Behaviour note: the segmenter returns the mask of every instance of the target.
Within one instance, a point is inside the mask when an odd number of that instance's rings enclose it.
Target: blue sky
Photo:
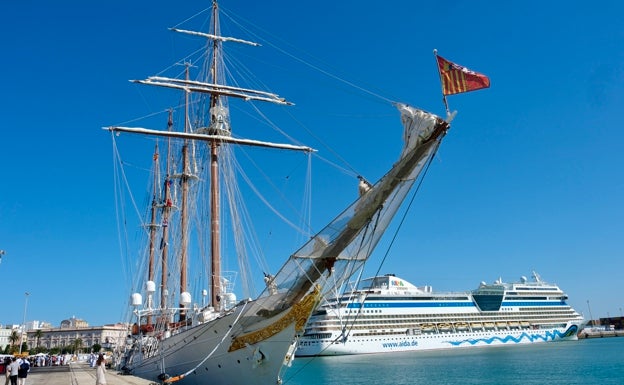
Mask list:
[[[624,304],[621,293],[624,247],[624,184],[621,118],[624,90],[624,33],[621,22],[624,5],[617,1],[578,2],[410,1],[332,1],[298,2],[273,0],[261,2],[221,1],[222,7],[231,15],[259,28],[293,53],[334,76],[328,77],[285,57],[269,57],[282,66],[261,75],[273,90],[297,103],[292,112],[319,138],[310,144],[303,133],[300,138],[326,158],[339,163],[335,150],[356,172],[375,182],[399,155],[401,132],[398,114],[387,100],[406,102],[443,115],[439,80],[432,51],[435,47],[443,57],[490,76],[492,88],[449,97],[449,105],[459,112],[390,251],[388,238],[381,242],[366,271],[373,275],[385,253],[389,253],[380,271],[397,274],[418,285],[428,284],[441,291],[469,290],[482,281],[513,281],[536,270],[544,280],[559,284],[569,295],[572,306],[589,317],[588,300],[594,318],[620,315]],[[0,324],[22,323],[26,292],[30,292],[26,318],[55,324],[74,315],[96,325],[121,321],[128,296],[121,267],[115,218],[111,138],[99,128],[147,114],[161,105],[146,100],[153,94],[126,80],[151,76],[180,57],[185,46],[175,42],[180,37],[166,30],[209,6],[211,2],[116,1],[64,2],[21,1],[4,4],[0,13],[3,58],[0,62],[2,134],[0,200],[0,249],[7,251],[0,265],[4,293]],[[317,231],[354,198],[356,179],[317,160],[312,221]]]

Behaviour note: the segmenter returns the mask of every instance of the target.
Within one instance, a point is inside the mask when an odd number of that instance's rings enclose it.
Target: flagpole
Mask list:
[[[439,77],[442,91],[443,101],[446,111],[448,117],[450,115],[450,111],[444,90],[444,85],[441,72],[439,67],[439,63],[437,57],[438,57],[437,50],[438,49],[433,49],[433,53],[436,59],[436,66],[438,70]]]

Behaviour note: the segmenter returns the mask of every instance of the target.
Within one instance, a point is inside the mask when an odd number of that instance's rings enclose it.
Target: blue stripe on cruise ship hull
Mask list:
[[[408,308],[415,307],[413,308],[426,307],[475,307],[475,304],[471,302],[385,302],[381,303],[377,302],[365,302],[363,305],[364,308]],[[520,307],[529,306],[567,306],[566,302],[554,301],[549,301],[529,302],[525,301],[519,302],[517,301],[503,302],[501,306],[516,306]],[[347,308],[357,309],[361,307],[362,303],[348,303]]]
[[[421,307],[475,307],[474,303],[468,302],[437,302],[433,303],[403,302],[395,302],[377,303],[365,302],[362,307],[369,308],[398,308]],[[360,308],[362,305],[361,303],[349,303],[347,307],[350,308]]]
[[[543,301],[539,302],[523,301],[503,301],[501,306],[515,306],[519,307],[526,306],[567,306],[566,302],[560,301]]]
[[[503,338],[495,337],[484,339],[470,339],[458,341],[448,341],[448,343],[454,346],[460,346],[463,344],[467,344],[474,345],[480,342],[491,344],[495,341],[499,341],[503,343],[513,342],[514,343],[520,343],[525,337],[531,342],[538,340],[546,341],[553,340],[558,337],[563,338],[569,337],[577,333],[578,329],[578,325],[572,325],[563,333],[556,330],[552,332],[548,331],[545,335],[522,333],[519,337],[507,336]]]

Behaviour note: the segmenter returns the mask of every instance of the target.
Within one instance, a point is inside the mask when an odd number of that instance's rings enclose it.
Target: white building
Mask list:
[[[36,330],[29,330],[27,339],[29,348],[43,347],[47,349],[68,347],[73,345],[78,338],[82,343],[82,348],[84,352],[89,352],[92,346],[96,344],[101,345],[104,349],[111,350],[123,344],[129,330],[127,324],[118,323],[109,325],[86,327],[69,327],[66,325],[60,328],[44,328]]]
[[[15,331],[19,333],[19,330],[18,325],[13,325],[1,326],[0,324],[0,351],[5,351],[3,350],[7,347],[6,346],[11,344],[10,337],[14,330]]]
[[[28,331],[32,330],[48,328],[52,328],[52,324],[48,322],[44,321],[40,321],[34,320],[35,321],[30,321],[26,323],[26,330]]]

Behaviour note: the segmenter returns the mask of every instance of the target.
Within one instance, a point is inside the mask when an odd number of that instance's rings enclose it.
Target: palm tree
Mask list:
[[[37,329],[34,334],[34,335],[36,339],[36,348],[38,349],[40,344],[40,340],[43,335],[43,331],[42,333],[41,329]]]
[[[83,342],[81,338],[75,338],[73,346],[75,355],[76,354],[78,354],[79,350],[82,349],[83,346]]]
[[[16,330],[13,330],[10,335],[9,338],[10,343],[11,341],[11,346],[13,347],[13,351],[16,351],[15,346],[20,339],[20,337]]]

